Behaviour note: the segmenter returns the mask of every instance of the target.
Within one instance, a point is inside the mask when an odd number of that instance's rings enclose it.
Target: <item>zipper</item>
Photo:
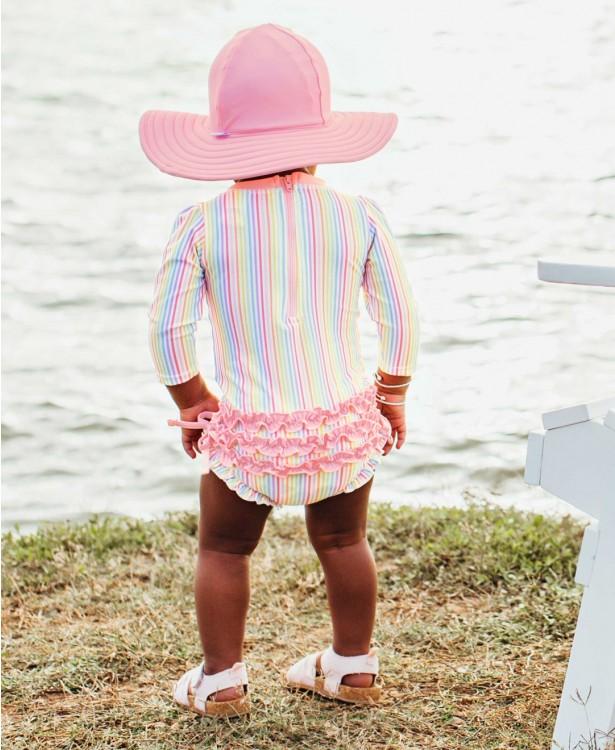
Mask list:
[[[287,212],[287,230],[288,252],[288,266],[289,270],[288,275],[288,315],[289,321],[292,325],[296,325],[296,303],[298,284],[296,238],[296,225],[293,186],[293,175],[282,175],[285,189]]]

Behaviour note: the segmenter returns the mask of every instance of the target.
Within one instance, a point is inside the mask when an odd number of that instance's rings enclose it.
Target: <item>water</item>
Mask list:
[[[463,5],[450,0],[424,4],[390,3],[378,18],[350,2],[300,4],[209,2],[84,4],[74,0],[8,0],[4,5],[4,310],[3,365],[4,528],[19,522],[24,530],[48,519],[81,518],[93,512],[156,516],[169,509],[195,508],[200,466],[186,457],[165,419],[176,414],[169,396],[155,378],[146,343],[146,317],[154,276],[173,217],[183,207],[213,195],[231,184],[184,181],[158,172],[141,153],[137,133],[138,116],[148,107],[207,112],[207,67],[223,43],[238,29],[270,20],[290,27],[314,42],[326,57],[332,77],[334,109],[397,111],[401,121],[395,139],[379,154],[356,164],[321,166],[317,174],[342,190],[370,195],[382,204],[397,234],[421,311],[422,339],[419,368],[407,414],[410,430],[406,446],[384,458],[371,497],[413,503],[457,503],[467,494],[489,495],[523,507],[558,509],[558,504],[539,489],[528,489],[522,478],[527,432],[540,426],[540,412],[612,394],[615,292],[543,283],[535,278],[537,257],[615,264],[615,95],[614,2],[563,3],[492,0]],[[216,393],[208,318],[200,325],[199,350],[204,376]],[[363,310],[362,347],[368,367],[375,367],[376,330]]]

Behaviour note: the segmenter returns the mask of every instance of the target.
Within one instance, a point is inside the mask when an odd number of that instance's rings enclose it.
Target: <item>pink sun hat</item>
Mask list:
[[[238,31],[220,51],[212,63],[208,77],[209,115],[176,111],[150,110],[143,113],[139,122],[139,138],[145,154],[162,171],[176,176],[198,180],[223,180],[249,178],[314,164],[359,161],[379,151],[392,137],[398,122],[396,113],[375,112],[331,111],[329,73],[323,57],[311,43],[288,28],[272,23],[268,23]]]

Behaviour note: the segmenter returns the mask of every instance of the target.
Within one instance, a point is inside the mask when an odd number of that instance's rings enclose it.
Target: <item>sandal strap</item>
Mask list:
[[[193,694],[195,707],[205,713],[207,700],[212,694],[227,688],[248,686],[248,678],[246,665],[242,662],[237,662],[230,668],[211,675],[203,674],[204,661],[198,666],[186,672],[178,682],[176,694],[184,703],[188,704],[188,687]]]
[[[286,673],[286,677],[289,681],[306,686],[315,687],[316,667],[316,663],[319,652],[310,653],[303,657],[291,666]]]
[[[174,688],[174,695],[175,699],[185,706],[189,706],[189,701],[188,692],[189,688],[198,682],[202,673],[202,662],[200,665],[185,672],[177,681]]]
[[[361,673],[365,673],[377,675],[379,671],[379,664],[376,647],[372,647],[367,654],[348,656],[343,656],[338,654],[334,651],[332,646],[328,646],[322,654],[320,661],[322,671],[325,677],[324,684],[327,691],[333,694],[337,693],[343,677],[349,674]]]
[[[232,687],[240,687],[248,684],[248,678],[246,666],[243,662],[237,662],[232,667],[217,673],[210,675],[202,674],[199,684],[194,686],[195,696],[195,700],[200,700],[205,701],[214,693],[221,690]]]

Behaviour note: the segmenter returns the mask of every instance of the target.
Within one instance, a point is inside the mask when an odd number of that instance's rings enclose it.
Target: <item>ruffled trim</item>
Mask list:
[[[382,461],[381,455],[371,457],[363,468],[355,478],[348,484],[344,490],[345,493],[349,493],[355,490],[367,482],[374,474],[377,467]]]
[[[245,412],[235,408],[224,401],[219,402],[219,411],[215,413],[227,428],[234,430],[240,427],[248,433],[262,429],[269,431],[291,431],[307,429],[315,429],[350,414],[364,414],[369,407],[374,406],[377,389],[373,384],[349,398],[340,402],[333,408],[316,407],[312,409],[298,410],[291,412]]]
[[[281,476],[300,473],[313,474],[322,471],[336,471],[346,463],[363,461],[376,454],[381,454],[391,430],[390,424],[377,407],[375,396],[377,389],[373,384],[331,409],[320,407],[310,410],[300,410],[285,413],[243,412],[222,401],[209,421],[198,419],[205,426],[197,444],[205,460],[205,472],[209,471],[209,459],[215,457],[220,464],[253,473],[265,473]],[[285,433],[297,431],[303,434],[289,435]],[[308,430],[316,434],[305,435]],[[256,434],[263,429],[265,434]],[[289,463],[290,456],[296,459]]]
[[[244,471],[256,473],[266,473],[278,476],[286,476],[291,474],[302,473],[311,475],[324,471],[329,472],[338,470],[346,463],[358,462],[367,458],[376,450],[381,450],[387,440],[386,436],[375,445],[371,444],[365,444],[352,450],[340,450],[333,454],[319,455],[308,458],[295,465],[289,465],[276,461],[266,461],[247,455],[243,455],[217,448],[209,451],[210,456],[215,457],[221,464],[231,467],[237,467]]]
[[[261,505],[268,505],[274,507],[280,507],[283,503],[277,502],[251,487],[243,481],[236,471],[230,467],[219,464],[214,464],[211,468],[214,473],[227,484],[227,486],[243,499]]]
[[[305,455],[318,448],[328,452],[339,443],[347,442],[347,448],[358,441],[367,442],[379,439],[382,428],[380,424],[371,418],[359,418],[353,422],[339,425],[333,428],[330,432],[314,435],[291,437],[280,436],[273,438],[251,434],[245,431],[240,433],[217,433],[215,441],[211,432],[207,433],[203,440],[203,448],[206,444],[211,447],[222,448],[227,451],[235,449],[253,450],[270,457],[288,457],[294,455]]]
[[[228,487],[243,499],[257,504],[270,506],[275,510],[287,505],[297,506],[316,503],[330,496],[329,492],[315,498],[306,498],[300,503],[287,503],[285,499],[270,498],[261,492],[248,485],[234,468],[213,462],[211,468],[214,473],[226,483]],[[365,484],[374,474],[382,459],[380,455],[371,456],[365,465],[359,472],[344,488],[343,493],[350,493]]]

